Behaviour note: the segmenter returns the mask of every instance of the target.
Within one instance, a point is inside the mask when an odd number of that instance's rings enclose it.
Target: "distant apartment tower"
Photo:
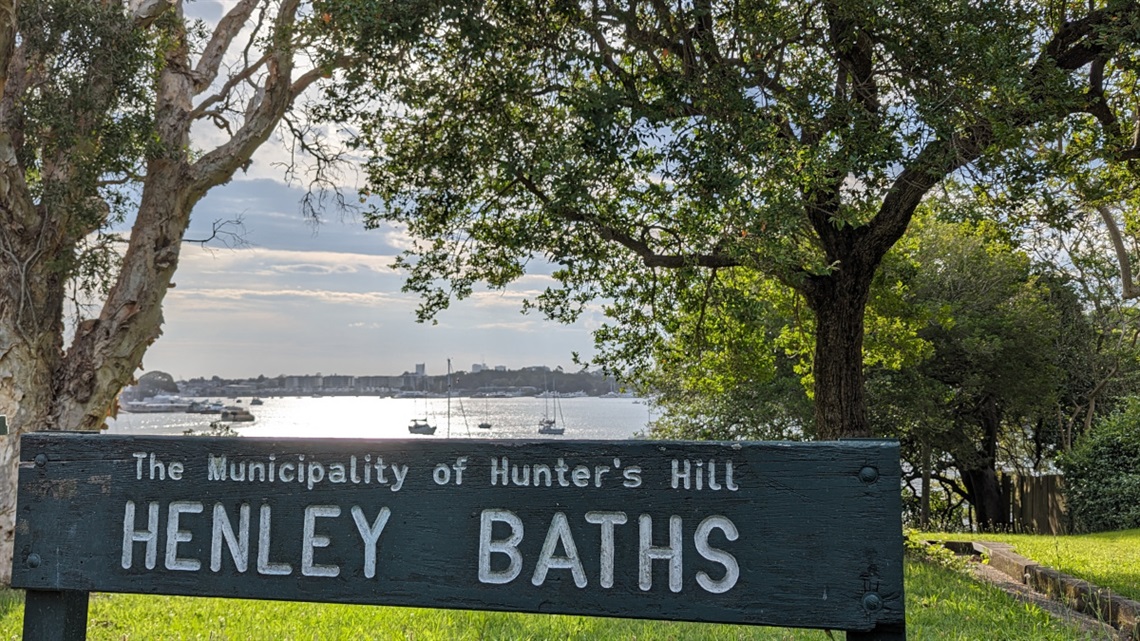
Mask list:
[[[426,365],[421,363],[415,365],[415,372],[417,377],[424,377],[426,374]]]
[[[480,363],[476,363],[471,365],[471,373],[476,374],[474,373],[479,373],[485,369],[487,369],[485,364]]]

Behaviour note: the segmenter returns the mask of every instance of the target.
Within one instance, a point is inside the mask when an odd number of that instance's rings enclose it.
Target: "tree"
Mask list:
[[[158,371],[153,371],[140,376],[138,380],[138,386],[144,398],[156,395],[161,393],[176,394],[180,391],[174,379],[169,373]]]
[[[0,0],[0,414],[8,416],[13,435],[0,443],[0,579],[7,580],[12,541],[19,434],[49,429],[96,430],[114,409],[116,395],[132,378],[147,348],[161,334],[162,301],[172,282],[192,208],[212,188],[228,181],[249,163],[252,155],[282,126],[299,151],[310,151],[320,164],[331,160],[311,131],[303,130],[295,102],[305,90],[350,61],[333,47],[336,24],[319,6],[298,0],[238,0],[212,29],[183,17],[183,2],[96,2],[88,0]],[[383,38],[414,26],[415,13],[387,3],[373,7],[369,17],[390,24]],[[134,218],[128,240],[109,233],[110,225]],[[65,345],[67,327],[75,330]]]
[[[1074,297],[1063,296],[1065,283],[1033,273],[1028,254],[1013,249],[992,224],[949,223],[923,219],[913,231],[918,243],[908,254],[919,267],[906,284],[912,304],[927,310],[928,323],[916,333],[933,348],[929,356],[917,364],[894,371],[879,369],[870,376],[874,411],[881,433],[900,436],[906,441],[909,459],[920,472],[929,464],[921,454],[932,450],[935,461],[945,453],[956,472],[956,478],[942,478],[943,486],[956,487],[974,508],[980,530],[1010,525],[1003,511],[997,472],[999,463],[1018,468],[1039,467],[1058,451],[1058,433],[1052,420],[1067,379],[1062,365],[1068,354],[1057,346],[1064,333],[1091,335],[1080,330],[1081,318],[1068,325],[1062,322],[1066,312],[1080,308]],[[1091,340],[1083,349],[1092,351]]]
[[[638,361],[639,346],[670,327],[676,290],[702,287],[713,271],[760,272],[798,291],[815,317],[814,388],[816,433],[822,438],[869,435],[863,396],[864,313],[875,272],[929,191],[967,167],[998,173],[1041,132],[1074,115],[1118,108],[1106,95],[1119,87],[1100,80],[1129,65],[1137,50],[1137,3],[1111,0],[1080,6],[1054,3],[828,2],[557,3],[520,3],[504,0],[440,14],[429,41],[408,49],[409,63],[383,78],[351,77],[371,87],[379,108],[364,111],[359,101],[343,101],[332,116],[360,123],[356,145],[370,154],[370,187],[379,200],[373,219],[403,223],[419,244],[404,256],[408,290],[422,294],[421,319],[431,318],[481,282],[499,288],[520,277],[534,257],[555,264],[558,283],[532,302],[548,316],[573,320],[591,299],[606,299],[612,322],[598,339],[613,347],[611,362]]]

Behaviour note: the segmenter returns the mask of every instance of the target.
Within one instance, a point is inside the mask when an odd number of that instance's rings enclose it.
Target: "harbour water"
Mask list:
[[[583,397],[559,399],[557,405],[550,399],[530,397],[510,398],[450,398],[450,422],[448,418],[448,399],[383,398],[371,396],[321,396],[317,397],[265,397],[262,405],[250,406],[250,398],[224,399],[227,405],[241,404],[257,416],[253,424],[233,424],[241,436],[347,438],[450,438],[525,439],[537,438],[614,440],[633,438],[644,432],[651,417],[649,406],[644,399]],[[117,418],[108,420],[108,433],[143,435],[177,435],[189,430],[206,430],[217,415],[178,413],[121,413]],[[425,417],[438,428],[433,436],[410,435],[407,428],[411,419]],[[552,414],[558,425],[566,427],[563,435],[544,436],[537,433],[539,421]],[[492,424],[491,429],[479,429],[478,424],[485,421]]]

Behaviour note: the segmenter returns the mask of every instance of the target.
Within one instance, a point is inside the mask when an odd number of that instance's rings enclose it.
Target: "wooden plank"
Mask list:
[[[78,641],[86,638],[87,613],[89,597],[88,592],[28,590],[25,595],[25,610],[23,626],[23,641]]]
[[[110,591],[575,614],[823,628],[860,631],[903,625],[903,596],[900,473],[897,441],[857,441],[837,443],[689,443],[637,441],[530,441],[287,439],[150,437],[37,433],[22,436],[13,586],[33,590]]]

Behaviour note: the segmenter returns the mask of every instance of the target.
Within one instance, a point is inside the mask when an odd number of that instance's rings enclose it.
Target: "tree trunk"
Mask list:
[[[8,418],[10,435],[0,439],[0,579],[6,586],[10,577],[10,563],[15,513],[15,494],[20,432],[50,428],[54,383],[59,362],[62,358],[63,304],[65,293],[65,271],[60,268],[60,258],[71,255],[60,221],[45,215],[27,199],[19,198],[19,189],[11,189],[17,197],[0,198],[0,299],[7,303],[0,305],[0,413]],[[2,172],[12,181],[14,165],[5,163]]]
[[[976,523],[979,531],[984,532],[1009,530],[1010,522],[1009,515],[1003,510],[1003,506],[1000,484],[997,479],[996,470],[991,466],[984,466],[971,469],[958,468],[961,475],[977,517]]]
[[[864,315],[874,269],[862,274],[855,268],[845,269],[841,268],[832,274],[812,278],[805,290],[807,300],[815,315],[816,333],[813,368],[815,407],[815,437],[821,440],[867,437],[871,435],[865,412],[863,358]]]

